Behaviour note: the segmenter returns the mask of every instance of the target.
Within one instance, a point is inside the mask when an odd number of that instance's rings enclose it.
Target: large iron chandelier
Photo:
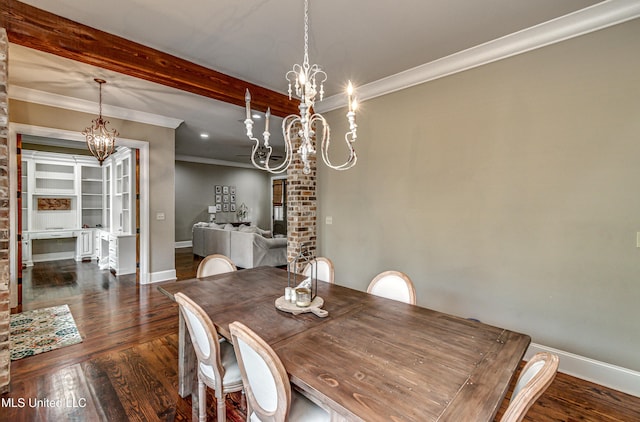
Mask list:
[[[102,85],[106,83],[106,80],[96,78],[94,79],[99,85],[99,115],[96,119],[92,120],[92,125],[86,128],[82,133],[86,138],[87,147],[94,157],[98,160],[101,166],[104,160],[115,151],[115,141],[117,136],[119,135],[116,129],[108,129],[107,126],[110,122],[103,119],[102,114]]]
[[[324,117],[318,113],[312,113],[317,95],[322,102],[324,94],[323,83],[328,79],[326,74],[318,64],[309,65],[308,42],[309,21],[308,14],[308,0],[304,1],[304,55],[302,65],[294,64],[292,69],[285,76],[289,83],[288,88],[289,100],[292,96],[292,84],[294,85],[296,96],[300,98],[299,115],[290,115],[284,118],[282,124],[285,146],[284,161],[272,168],[270,163],[273,148],[269,143],[270,134],[269,129],[270,108],[268,108],[265,117],[265,129],[263,133],[263,141],[261,146],[260,140],[253,136],[253,121],[251,117],[251,96],[248,88],[245,95],[246,109],[246,117],[245,124],[248,138],[255,142],[252,148],[251,160],[255,167],[274,173],[283,173],[292,163],[294,139],[299,138],[300,144],[297,151],[303,164],[303,172],[308,175],[311,170],[311,157],[316,154],[313,141],[318,139],[323,160],[328,167],[338,170],[346,170],[356,165],[357,157],[353,144],[357,137],[355,117],[357,102],[354,98],[353,87],[350,81],[347,88],[348,97],[348,108],[347,117],[349,124],[349,131],[345,135],[345,143],[348,149],[348,158],[344,163],[337,165],[332,164],[329,157],[330,135],[330,128]]]

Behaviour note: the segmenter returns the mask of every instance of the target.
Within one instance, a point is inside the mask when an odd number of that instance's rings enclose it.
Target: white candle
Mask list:
[[[268,108],[265,117],[265,132],[269,132],[269,120],[271,115],[270,108],[269,106]]]
[[[246,89],[245,97],[246,109],[246,119],[251,119],[251,114],[250,105],[251,97],[250,93],[248,89]]]
[[[348,83],[347,91],[348,97],[348,103],[349,111],[353,111],[352,100],[353,90],[353,86],[350,80]]]

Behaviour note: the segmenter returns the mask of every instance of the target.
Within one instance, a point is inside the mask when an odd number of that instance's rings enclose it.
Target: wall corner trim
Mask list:
[[[605,386],[640,398],[640,372],[599,361],[575,354],[534,343],[531,343],[525,355],[524,360],[529,360],[535,353],[542,352],[549,352],[558,355],[560,359],[559,367],[559,371],[566,374]]]

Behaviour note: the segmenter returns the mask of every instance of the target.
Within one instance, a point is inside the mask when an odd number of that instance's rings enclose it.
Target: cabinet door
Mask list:
[[[93,237],[91,232],[89,231],[84,231],[82,232],[81,233],[81,252],[83,256],[92,255],[93,249]]]

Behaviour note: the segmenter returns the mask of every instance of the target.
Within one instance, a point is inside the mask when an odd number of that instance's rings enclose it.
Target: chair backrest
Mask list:
[[[329,258],[319,257],[314,260],[308,263],[305,267],[302,274],[308,277],[312,275],[314,265],[318,266],[317,267],[317,279],[330,283],[334,284],[334,266],[332,262]]]
[[[196,277],[204,277],[235,271],[238,269],[233,262],[227,257],[223,255],[217,254],[213,254],[205,257],[200,263],[198,267]]]
[[[558,368],[559,360],[558,356],[551,353],[541,352],[533,356],[524,367],[516,383],[509,405],[500,422],[517,422],[522,421],[528,410],[550,385],[555,377]]]
[[[272,421],[285,421],[288,414],[292,398],[291,388],[286,369],[277,355],[269,345],[253,331],[238,321],[230,323],[229,327],[245,390],[248,407],[248,412],[254,412],[261,422]],[[252,419],[249,413],[247,420]]]
[[[416,303],[416,297],[415,288],[409,276],[402,272],[391,270],[389,271],[385,271],[377,275],[371,282],[368,287],[367,292],[379,296],[415,305]]]
[[[178,304],[191,338],[193,345],[199,364],[210,367],[213,371],[215,379],[213,381],[216,385],[216,389],[222,388],[222,382],[225,371],[221,362],[217,330],[209,317],[200,306],[195,303],[187,296],[182,293],[177,293],[173,296]]]

